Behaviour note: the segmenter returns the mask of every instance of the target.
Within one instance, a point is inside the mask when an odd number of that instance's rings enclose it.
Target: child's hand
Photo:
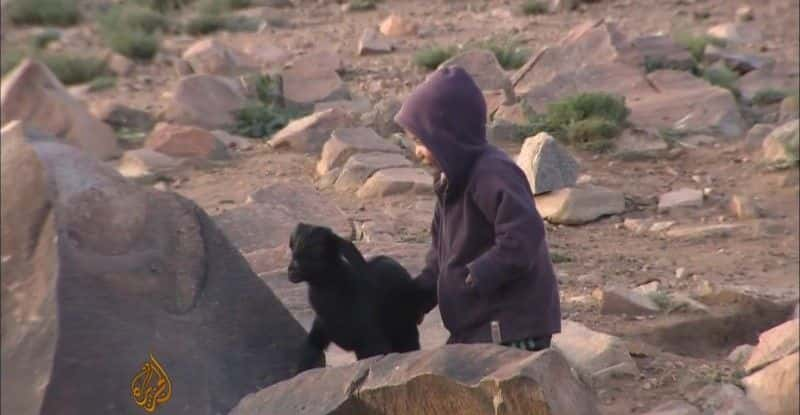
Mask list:
[[[476,280],[474,278],[470,273],[465,280],[465,284],[470,288],[475,288],[476,284]]]

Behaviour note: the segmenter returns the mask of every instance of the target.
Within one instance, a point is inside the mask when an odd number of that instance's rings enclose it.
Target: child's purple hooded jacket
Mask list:
[[[547,336],[560,331],[560,307],[557,283],[546,244],[544,223],[535,207],[529,185],[524,174],[504,152],[487,143],[485,135],[486,105],[482,94],[472,78],[460,67],[447,67],[437,71],[413,91],[395,118],[398,124],[418,137],[433,154],[447,179],[437,182],[436,190],[438,201],[432,224],[432,246],[427,256],[426,265],[417,281],[432,294],[424,312],[430,311],[438,303],[444,324],[451,334],[448,343],[474,343],[491,341],[490,322],[499,321],[503,342]],[[464,281],[470,273],[476,281],[476,288],[469,288]]]

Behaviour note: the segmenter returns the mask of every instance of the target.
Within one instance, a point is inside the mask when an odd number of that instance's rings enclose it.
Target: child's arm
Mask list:
[[[437,247],[438,241],[439,214],[437,208],[435,211],[431,226],[432,242],[430,247],[426,256],[425,266],[415,281],[422,292],[422,297],[420,300],[420,311],[422,315],[426,314],[434,308],[438,304],[437,293],[437,284],[439,272]]]
[[[531,267],[545,238],[544,223],[535,207],[527,180],[517,166],[509,162],[495,164],[484,172],[478,172],[471,194],[473,201],[488,221],[494,224],[495,245],[468,265],[474,284],[481,293],[490,294],[503,285],[522,274]]]

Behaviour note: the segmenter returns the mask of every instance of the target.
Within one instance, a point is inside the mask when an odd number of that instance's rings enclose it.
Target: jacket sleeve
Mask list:
[[[482,295],[489,295],[502,286],[525,273],[531,267],[545,239],[545,229],[543,221],[536,209],[527,179],[518,168],[510,163],[503,163],[496,166],[490,171],[479,172],[471,192],[472,200],[485,217],[494,226],[494,245],[468,265],[470,273],[475,281],[476,288]]]
[[[438,204],[433,217],[431,228],[432,242],[427,254],[424,268],[415,280],[421,292],[420,306],[422,314],[426,314],[434,308],[438,302],[437,284],[439,273],[439,268],[437,250],[438,243],[439,215]]]

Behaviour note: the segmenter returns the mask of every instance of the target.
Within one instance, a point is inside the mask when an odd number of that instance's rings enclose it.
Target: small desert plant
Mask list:
[[[519,136],[524,138],[544,131],[550,133],[556,138],[566,143],[586,150],[598,152],[606,151],[613,146],[613,140],[625,126],[629,111],[625,105],[624,98],[604,93],[584,93],[578,95],[567,97],[550,104],[545,114],[528,113],[528,123],[520,127]]]
[[[662,57],[645,56],[644,61],[644,68],[646,73],[650,73],[655,71],[664,69],[686,71],[696,75],[700,72],[697,63],[693,62],[689,65],[679,62],[670,61]]]
[[[35,34],[31,40],[32,47],[35,49],[45,49],[51,42],[56,41],[60,38],[60,32],[53,30],[45,30],[45,31]]]
[[[709,67],[703,71],[703,78],[713,85],[730,90],[735,95],[739,95],[738,89],[735,85],[739,77],[737,73],[724,66],[717,66],[715,67]]]
[[[495,56],[502,67],[507,70],[516,69],[520,68],[528,59],[530,55],[528,50],[520,46],[517,42],[509,40],[504,41],[498,40],[491,40],[477,45],[478,47],[490,50]]]
[[[112,76],[101,76],[96,78],[90,82],[89,87],[89,92],[96,92],[112,88],[116,85],[116,78]]]
[[[110,32],[105,35],[105,39],[111,49],[123,55],[133,59],[142,60],[149,60],[153,58],[158,51],[160,42],[157,35],[135,30],[131,31],[121,30],[116,32]]]
[[[377,0],[349,0],[348,5],[348,10],[353,11],[361,11],[374,10],[376,7]]]
[[[553,264],[556,264],[572,262],[573,260],[570,256],[554,251],[550,253],[551,260]]]
[[[244,8],[251,6],[253,0],[199,0],[196,6],[196,10],[201,14],[208,15],[220,15],[233,10]]]
[[[160,41],[158,33],[169,29],[169,21],[162,15],[150,9],[133,4],[128,4],[113,7],[99,19],[101,36],[110,48],[116,52],[133,59],[142,60],[149,60],[153,58],[159,49]]]
[[[25,55],[24,51],[20,50],[21,49],[4,48],[0,54],[0,74],[4,75],[9,72],[13,69],[24,59]]]
[[[262,138],[267,137],[284,127],[293,119],[305,115],[301,112],[291,109],[284,106],[279,79],[266,75],[255,80],[254,85],[256,100],[245,107],[235,112],[236,123],[229,129],[236,134],[253,138]]]
[[[225,20],[222,16],[200,15],[189,20],[186,25],[185,28],[186,33],[193,36],[203,35],[215,32],[222,29],[225,25]]]
[[[60,54],[49,54],[38,57],[56,76],[60,81],[66,85],[80,84],[88,82],[104,74],[106,70],[106,66],[104,61],[95,57]]]
[[[77,4],[75,0],[12,0],[8,5],[7,13],[11,21],[16,24],[37,25],[68,26],[76,24],[80,19],[80,13]]]
[[[452,57],[455,53],[455,48],[435,45],[418,51],[415,54],[413,60],[416,65],[431,70],[435,70],[438,66]]]
[[[136,3],[162,13],[178,10],[184,7],[193,2],[193,0],[136,0],[135,3]]]
[[[789,91],[775,89],[773,88],[769,88],[757,91],[752,100],[752,103],[759,106],[763,105],[767,105],[774,104],[780,102],[787,97],[791,95]]]
[[[671,303],[671,299],[669,295],[665,292],[661,291],[655,291],[648,295],[653,302],[662,310],[666,310],[670,307]]]
[[[706,47],[709,44],[713,44],[719,46],[725,46],[725,41],[711,37],[707,35],[695,35],[691,33],[682,31],[673,34],[673,40],[679,45],[688,50],[696,62],[701,62],[703,59]]]
[[[547,5],[544,1],[538,0],[526,0],[522,5],[522,12],[527,15],[537,15],[547,13],[548,9]]]

